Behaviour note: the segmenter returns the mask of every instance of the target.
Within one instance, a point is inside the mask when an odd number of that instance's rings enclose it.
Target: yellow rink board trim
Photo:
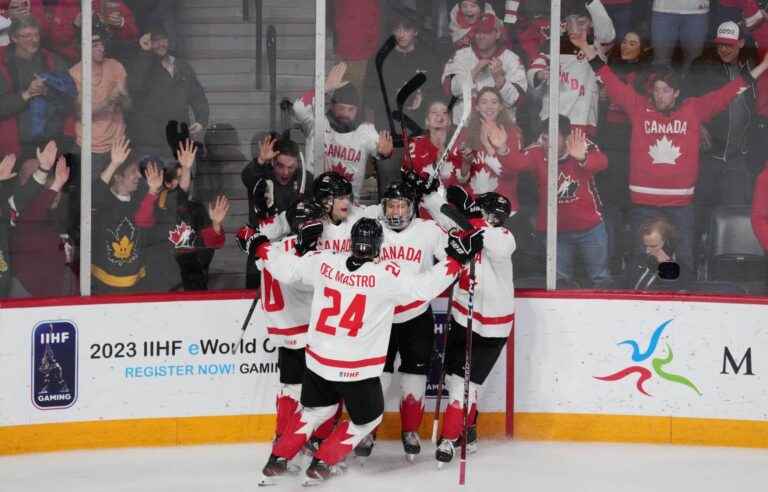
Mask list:
[[[274,415],[230,416],[92,421],[0,427],[0,455],[58,451],[65,450],[255,442],[267,442],[273,437],[275,419]],[[768,422],[644,416],[577,414],[517,413],[514,418],[516,439],[541,440],[675,444],[752,447],[768,448]],[[505,430],[505,413],[480,413],[479,432],[482,437],[503,437]],[[377,434],[383,439],[399,439],[399,415],[394,412],[387,412]],[[423,438],[428,439],[431,432],[431,414],[426,414],[420,430]]]

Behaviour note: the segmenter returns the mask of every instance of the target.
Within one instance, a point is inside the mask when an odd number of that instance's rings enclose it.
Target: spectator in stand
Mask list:
[[[92,287],[93,294],[109,294],[139,292],[143,290],[143,282],[147,275],[144,250],[145,235],[155,224],[154,212],[159,194],[163,186],[163,172],[151,163],[146,170],[147,191],[139,203],[134,197],[142,177],[137,160],[129,158],[131,151],[126,139],[120,139],[113,144],[110,163],[95,182],[93,194]]]
[[[141,50],[128,66],[129,77],[128,82],[129,90],[135,104],[134,109],[129,116],[129,132],[133,145],[151,154],[170,160],[174,158],[166,141],[166,126],[173,121],[188,125],[189,132],[194,139],[200,139],[208,125],[210,113],[208,99],[192,67],[185,61],[170,54],[167,33],[163,27],[157,25],[139,39]],[[195,123],[190,122],[189,116],[190,108],[194,115]]]
[[[367,71],[368,61],[372,58],[379,48],[380,26],[381,13],[379,0],[334,0],[334,18],[335,50],[338,59],[347,64],[346,78],[356,89],[361,94],[364,89],[364,79]]]
[[[24,296],[43,297],[75,295],[78,288],[76,264],[72,255],[74,249],[68,237],[64,232],[68,221],[62,214],[67,212],[67,207],[61,205],[66,198],[64,188],[70,177],[70,170],[64,156],[57,157],[58,149],[55,141],[50,141],[42,151],[37,150],[37,160],[27,161],[38,166],[31,175],[21,176],[27,180],[18,192],[30,196],[28,203],[19,211],[14,232],[10,239],[14,275],[17,281],[14,291],[14,297]]]
[[[49,37],[52,49],[72,63],[79,61],[81,57],[80,51],[79,35],[81,24],[81,0],[59,0],[58,4],[52,8],[49,29]],[[94,17],[103,25],[115,42],[127,45],[133,45],[139,37],[139,32],[132,11],[120,0],[92,0]]]
[[[585,3],[586,12],[569,14],[565,19],[565,32],[561,37],[559,100],[559,108],[560,114],[567,116],[573,125],[581,128],[592,138],[597,136],[599,90],[596,76],[580,49],[574,44],[574,36],[584,36],[603,61],[607,59],[604,46],[613,42],[615,35],[613,24],[600,0],[590,0]],[[527,73],[529,84],[543,98],[539,117],[542,121],[548,118],[549,108],[549,55],[542,53],[539,58],[533,61]]]
[[[9,204],[9,198],[12,196],[14,187],[14,179],[17,174],[14,170],[16,159],[15,155],[9,154],[4,157],[0,163],[0,299],[7,297],[10,291],[12,276],[10,250],[9,246],[11,210]]]
[[[633,19],[633,0],[601,0],[614,26],[615,32],[615,39],[623,40],[626,34],[632,30],[636,25]]]
[[[547,53],[550,36],[550,8],[548,3],[542,2],[525,2],[521,8],[520,21],[515,27],[516,36],[522,52],[525,58],[525,65],[529,66],[532,61],[539,57],[541,53]]]
[[[0,15],[11,20],[19,19],[25,17],[32,17],[38,22],[43,38],[47,38],[49,34],[49,21],[43,4],[43,0],[0,0]]]
[[[33,17],[25,17],[14,21],[10,29],[12,44],[0,51],[0,154],[15,153],[22,159],[34,156],[37,146],[52,139],[61,137],[66,114],[58,104],[49,104],[44,107],[45,115],[41,118],[32,108],[31,101],[36,98],[45,97],[49,89],[41,74],[53,72],[66,72],[67,67],[64,61],[56,55],[40,47],[40,27]]]
[[[443,153],[447,144],[452,126],[451,117],[446,103],[439,99],[430,103],[427,107],[427,114],[425,118],[425,132],[411,139],[408,147],[410,151],[403,154],[401,168],[405,170],[412,170],[421,175],[431,170]],[[457,145],[447,157],[456,168],[460,169],[462,161]],[[446,187],[456,183],[443,183]]]
[[[655,65],[671,66],[674,51],[679,42],[683,55],[681,73],[686,75],[693,61],[701,55],[707,38],[710,1],[694,0],[653,0],[651,23],[651,33]]]
[[[624,281],[622,287],[628,289],[642,291],[673,291],[688,290],[690,284],[695,278],[691,269],[684,264],[677,261],[678,254],[676,249],[677,239],[677,231],[671,223],[663,217],[654,217],[649,219],[640,226],[638,237],[641,242],[641,253],[635,257],[626,270]]]
[[[559,156],[557,186],[557,276],[571,282],[575,280],[577,260],[582,262],[592,288],[604,286],[608,280],[608,238],[602,215],[600,198],[595,182],[595,175],[608,167],[608,159],[595,144],[587,139],[582,129],[572,127],[567,117],[560,115],[557,151]],[[537,181],[540,200],[536,229],[539,234],[545,237],[547,226],[547,210],[546,203],[548,176],[547,168],[548,142],[548,122],[545,122],[538,142],[525,149],[521,158],[514,161],[518,172],[528,171],[534,173]]]
[[[10,43],[10,38],[8,34],[12,21],[8,18],[0,15],[0,48],[8,46]]]
[[[501,41],[502,23],[494,14],[485,13],[471,31],[471,46],[458,50],[452,59],[448,61],[443,72],[442,81],[446,94],[460,98],[462,94],[462,87],[468,80],[472,85],[475,92],[487,87],[495,88],[501,96],[504,105],[514,119],[516,103],[520,97],[524,96],[527,86],[525,69],[517,55],[504,47]],[[462,105],[471,103],[460,99],[453,108],[453,122],[458,124],[462,110]]]
[[[171,50],[178,51],[179,45],[176,12],[179,4],[178,0],[124,0],[125,4],[131,9],[135,17],[138,28],[138,32],[145,33],[153,26],[162,25],[168,34],[169,44]]]
[[[298,145],[286,136],[280,138],[275,134],[268,134],[259,143],[256,157],[242,170],[241,179],[248,193],[249,209],[249,224],[256,225],[264,215],[275,215],[287,210],[293,204],[311,194],[313,179],[313,174],[302,167]],[[260,275],[253,258],[249,257],[246,266],[246,288],[254,289],[259,287]]]
[[[719,205],[745,205],[751,201],[754,180],[749,159],[749,136],[755,117],[755,107],[758,89],[756,81],[749,81],[749,88],[733,99],[725,111],[721,112],[701,128],[701,134],[706,146],[702,156],[696,199],[698,212],[708,218],[709,208]],[[745,42],[742,29],[735,22],[727,21],[719,26],[714,41],[716,48],[716,56],[701,58],[693,63],[688,79],[690,95],[699,97],[739,77],[756,66],[757,62],[744,48]]]
[[[310,170],[323,172],[334,171],[348,179],[352,184],[353,195],[356,200],[360,196],[365,176],[367,161],[371,158],[379,159],[391,157],[393,150],[393,140],[388,130],[377,132],[372,124],[359,122],[360,99],[357,90],[347,81],[343,81],[346,70],[346,64],[342,62],[331,69],[326,79],[325,88],[326,93],[332,93],[330,108],[326,114],[325,131],[325,155],[322,163],[314,163]],[[309,90],[293,104],[294,114],[308,138],[306,147],[313,149],[314,117],[312,105],[315,97],[314,90]]]
[[[629,206],[629,197],[628,184],[631,128],[628,116],[620,106],[609,99],[603,86],[600,97],[601,103],[605,108],[605,121],[598,129],[600,146],[608,158],[610,166],[595,177],[604,207],[603,214],[608,234],[609,256],[609,267],[612,273],[617,273],[622,267],[625,245],[627,238],[625,232],[626,216]],[[649,41],[643,38],[638,32],[630,31],[624,35],[621,43],[613,48],[608,55],[608,63],[618,78],[629,86],[638,87],[645,81],[646,72],[650,64],[649,51]]]
[[[440,78],[442,67],[434,52],[420,41],[419,21],[409,16],[399,13],[392,18],[391,31],[396,41],[395,47],[384,61],[383,75],[388,94],[388,100],[393,103],[398,90],[419,71],[427,76],[426,84],[406,101],[404,108],[405,115],[414,123],[424,121],[426,101],[432,100],[441,94]],[[373,118],[366,117],[366,121],[373,120],[376,128],[389,128],[389,117],[384,106],[377,72],[373,64],[369,64],[365,79],[364,99],[368,114],[373,113]],[[390,159],[378,163],[379,194],[400,177],[400,163],[403,152],[400,147],[395,151]],[[409,126],[407,131],[413,134],[415,129]],[[400,129],[399,120],[395,127]]]
[[[450,12],[450,21],[449,28],[454,48],[457,50],[471,46],[472,36],[472,31],[481,21],[485,14],[496,15],[492,5],[484,0],[462,0],[455,5]]]
[[[574,38],[574,43],[582,49],[598,75],[605,84],[610,99],[621,106],[629,117],[632,128],[629,187],[633,207],[630,212],[630,223],[634,232],[650,216],[665,215],[680,233],[679,260],[688,268],[693,268],[694,218],[693,200],[699,169],[700,126],[725,109],[736,96],[749,88],[751,83],[768,69],[768,55],[757,66],[720,88],[701,97],[692,97],[678,104],[681,83],[678,74],[670,69],[665,69],[655,75],[651,101],[621,81],[597,55],[596,50],[588,43],[585,34]]]
[[[752,204],[751,222],[754,233],[763,248],[768,255],[768,161],[766,161],[765,167],[756,180]]]
[[[113,58],[107,57],[106,40],[106,32],[94,30],[92,36],[92,79],[91,83],[92,93],[92,173],[93,179],[97,179],[101,172],[110,163],[110,153],[114,143],[124,138],[126,134],[126,127],[123,113],[130,108],[131,104],[127,88],[127,75],[125,69],[121,63]],[[73,66],[69,71],[76,84],[79,96],[79,100],[82,96],[83,83],[82,76],[82,62]],[[77,146],[82,147],[82,124],[79,118],[76,125]],[[77,153],[82,153],[78,148]]]
[[[155,212],[156,224],[149,235],[145,250],[148,273],[148,290],[163,292],[177,290],[183,286],[185,291],[207,290],[208,268],[213,258],[214,250],[222,247],[226,241],[222,225],[229,209],[229,200],[222,194],[206,206],[189,199],[192,169],[196,156],[196,146],[190,139],[179,144],[177,154],[179,160],[164,165],[163,188],[159,195]]]

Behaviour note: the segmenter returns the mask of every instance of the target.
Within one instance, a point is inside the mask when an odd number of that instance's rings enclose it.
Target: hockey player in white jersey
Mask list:
[[[387,343],[396,305],[404,305],[419,300],[427,302],[438,295],[453,282],[470,256],[482,249],[482,231],[463,237],[452,237],[446,250],[447,258],[426,272],[413,275],[404,272],[398,262],[379,259],[384,230],[376,219],[362,218],[356,222],[351,231],[351,253],[338,254],[328,250],[309,253],[298,259],[270,246],[264,236],[257,241],[256,255],[264,260],[272,273],[280,282],[301,282],[314,288],[306,353],[306,371],[303,379],[301,399],[303,410],[293,418],[280,438],[274,443],[271,455],[263,470],[262,483],[268,484],[287,471],[287,462],[299,451],[314,429],[337,411],[339,400],[343,399],[351,421],[342,421],[321,445],[306,472],[306,479],[309,484],[327,479],[334,473],[336,465],[367,435],[381,422],[384,408],[383,395],[379,378],[386,360]]]
[[[514,323],[514,298],[513,271],[511,257],[516,245],[513,235],[503,225],[511,210],[509,200],[493,191],[479,196],[469,208],[480,213],[482,218],[470,219],[484,234],[484,248],[476,259],[472,325],[472,341],[469,420],[472,424],[467,436],[469,448],[476,447],[476,421],[478,392],[490,373],[505,345]],[[436,452],[436,459],[443,463],[452,461],[455,447],[462,437],[463,426],[464,374],[467,323],[468,315],[469,277],[465,269],[454,292],[451,325],[445,350],[445,385],[449,392],[448,405],[445,411],[441,435]]]
[[[334,171],[348,179],[352,184],[354,196],[360,197],[365,177],[366,165],[370,157],[377,159],[389,158],[393,151],[393,141],[388,131],[377,132],[371,123],[360,123],[360,99],[356,89],[347,82],[342,80],[346,69],[346,63],[340,63],[332,68],[326,80],[325,89],[328,94],[332,92],[330,108],[326,115],[324,143],[325,149],[323,163],[310,163],[310,167],[316,175],[323,172]],[[307,139],[307,148],[311,148],[314,137],[314,114],[313,105],[316,94],[311,89],[294,102],[293,109],[295,117],[301,125]]]

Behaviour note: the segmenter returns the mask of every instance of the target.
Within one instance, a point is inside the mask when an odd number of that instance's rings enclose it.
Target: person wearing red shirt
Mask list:
[[[46,39],[49,33],[49,22],[43,4],[43,0],[0,0],[0,16],[6,17],[12,21],[24,17],[32,17],[36,20],[40,27],[41,34]]]
[[[719,89],[678,103],[680,92],[680,77],[669,69],[657,73],[653,83],[653,92],[650,100],[622,82],[598,56],[583,35],[575,39],[604,83],[610,99],[626,111],[632,126],[629,187],[631,204],[630,223],[634,232],[649,215],[665,214],[680,232],[680,261],[690,267],[693,263],[694,209],[692,205],[699,169],[700,127],[726,108],[734,98],[749,87],[744,77],[758,79],[768,68],[768,56],[750,72],[743,74]]]
[[[347,64],[346,78],[361,94],[364,88],[363,83],[367,68],[368,60],[373,57],[379,47],[381,9],[378,0],[334,0],[334,17],[333,21],[335,36],[335,47],[337,58]]]
[[[762,247],[768,252],[768,162],[766,162],[766,166],[757,178],[753,197],[751,219],[753,230]]]
[[[607,262],[608,258],[608,239],[601,211],[601,204],[594,177],[609,166],[607,158],[595,144],[587,139],[582,129],[572,129],[568,117],[559,116],[558,156],[557,193],[558,206],[557,221],[557,272],[559,277],[572,281],[575,277],[577,257],[581,259],[592,286],[604,285],[608,280]],[[520,160],[516,161],[519,171],[529,171],[535,175],[538,185],[538,194],[542,201],[539,206],[536,227],[537,233],[546,234],[547,222],[547,208],[544,204],[544,199],[547,195],[548,177],[547,167],[548,135],[546,129],[541,135],[539,141],[525,149]],[[548,128],[548,123],[545,119],[543,128]]]

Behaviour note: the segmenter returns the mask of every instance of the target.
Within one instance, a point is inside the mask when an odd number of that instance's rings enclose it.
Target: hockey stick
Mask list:
[[[462,88],[462,112],[461,119],[452,136],[439,159],[438,158],[436,171],[439,176],[446,159],[450,153],[460,134],[467,124],[470,117],[472,106],[472,91],[473,85],[470,77],[464,80]]]
[[[384,43],[377,53],[375,59],[375,63],[379,81],[382,96],[391,134],[393,135],[393,139],[396,134],[394,122],[392,116],[389,100],[383,75],[383,65],[386,58],[394,48],[396,44],[395,36],[391,35]]]
[[[232,351],[233,356],[237,353],[237,350],[244,338],[245,333],[249,324],[254,311],[261,297],[257,295],[252,302],[246,317],[241,328],[241,334],[239,339]]]
[[[446,371],[445,360],[448,336],[451,323],[451,317],[452,303],[455,283],[451,285],[448,298],[448,305],[446,315],[446,321],[442,335],[442,350],[440,354],[441,368],[437,391],[437,397],[435,405],[435,409],[433,418],[432,433],[431,439],[433,443],[437,444],[437,439],[439,423],[439,419],[441,408],[442,395]]]
[[[469,283],[468,292],[467,321],[465,351],[464,380],[463,411],[463,436],[460,459],[459,481],[459,485],[464,485],[466,477],[466,462],[469,421],[470,382],[471,374],[472,338],[473,333],[472,329],[474,309],[475,275],[475,260],[474,256],[470,261]]]
[[[302,170],[301,181],[300,185],[299,194],[303,199],[305,189],[306,173],[307,173],[306,169],[306,165],[303,153],[300,150],[299,154]]]
[[[396,95],[396,99],[397,111],[400,116],[401,132],[404,151],[410,164],[410,168],[413,169],[410,153],[408,150],[408,132],[406,126],[405,117],[403,110],[405,103],[411,96],[423,86],[427,79],[426,75],[422,72],[418,72],[399,89]]]

